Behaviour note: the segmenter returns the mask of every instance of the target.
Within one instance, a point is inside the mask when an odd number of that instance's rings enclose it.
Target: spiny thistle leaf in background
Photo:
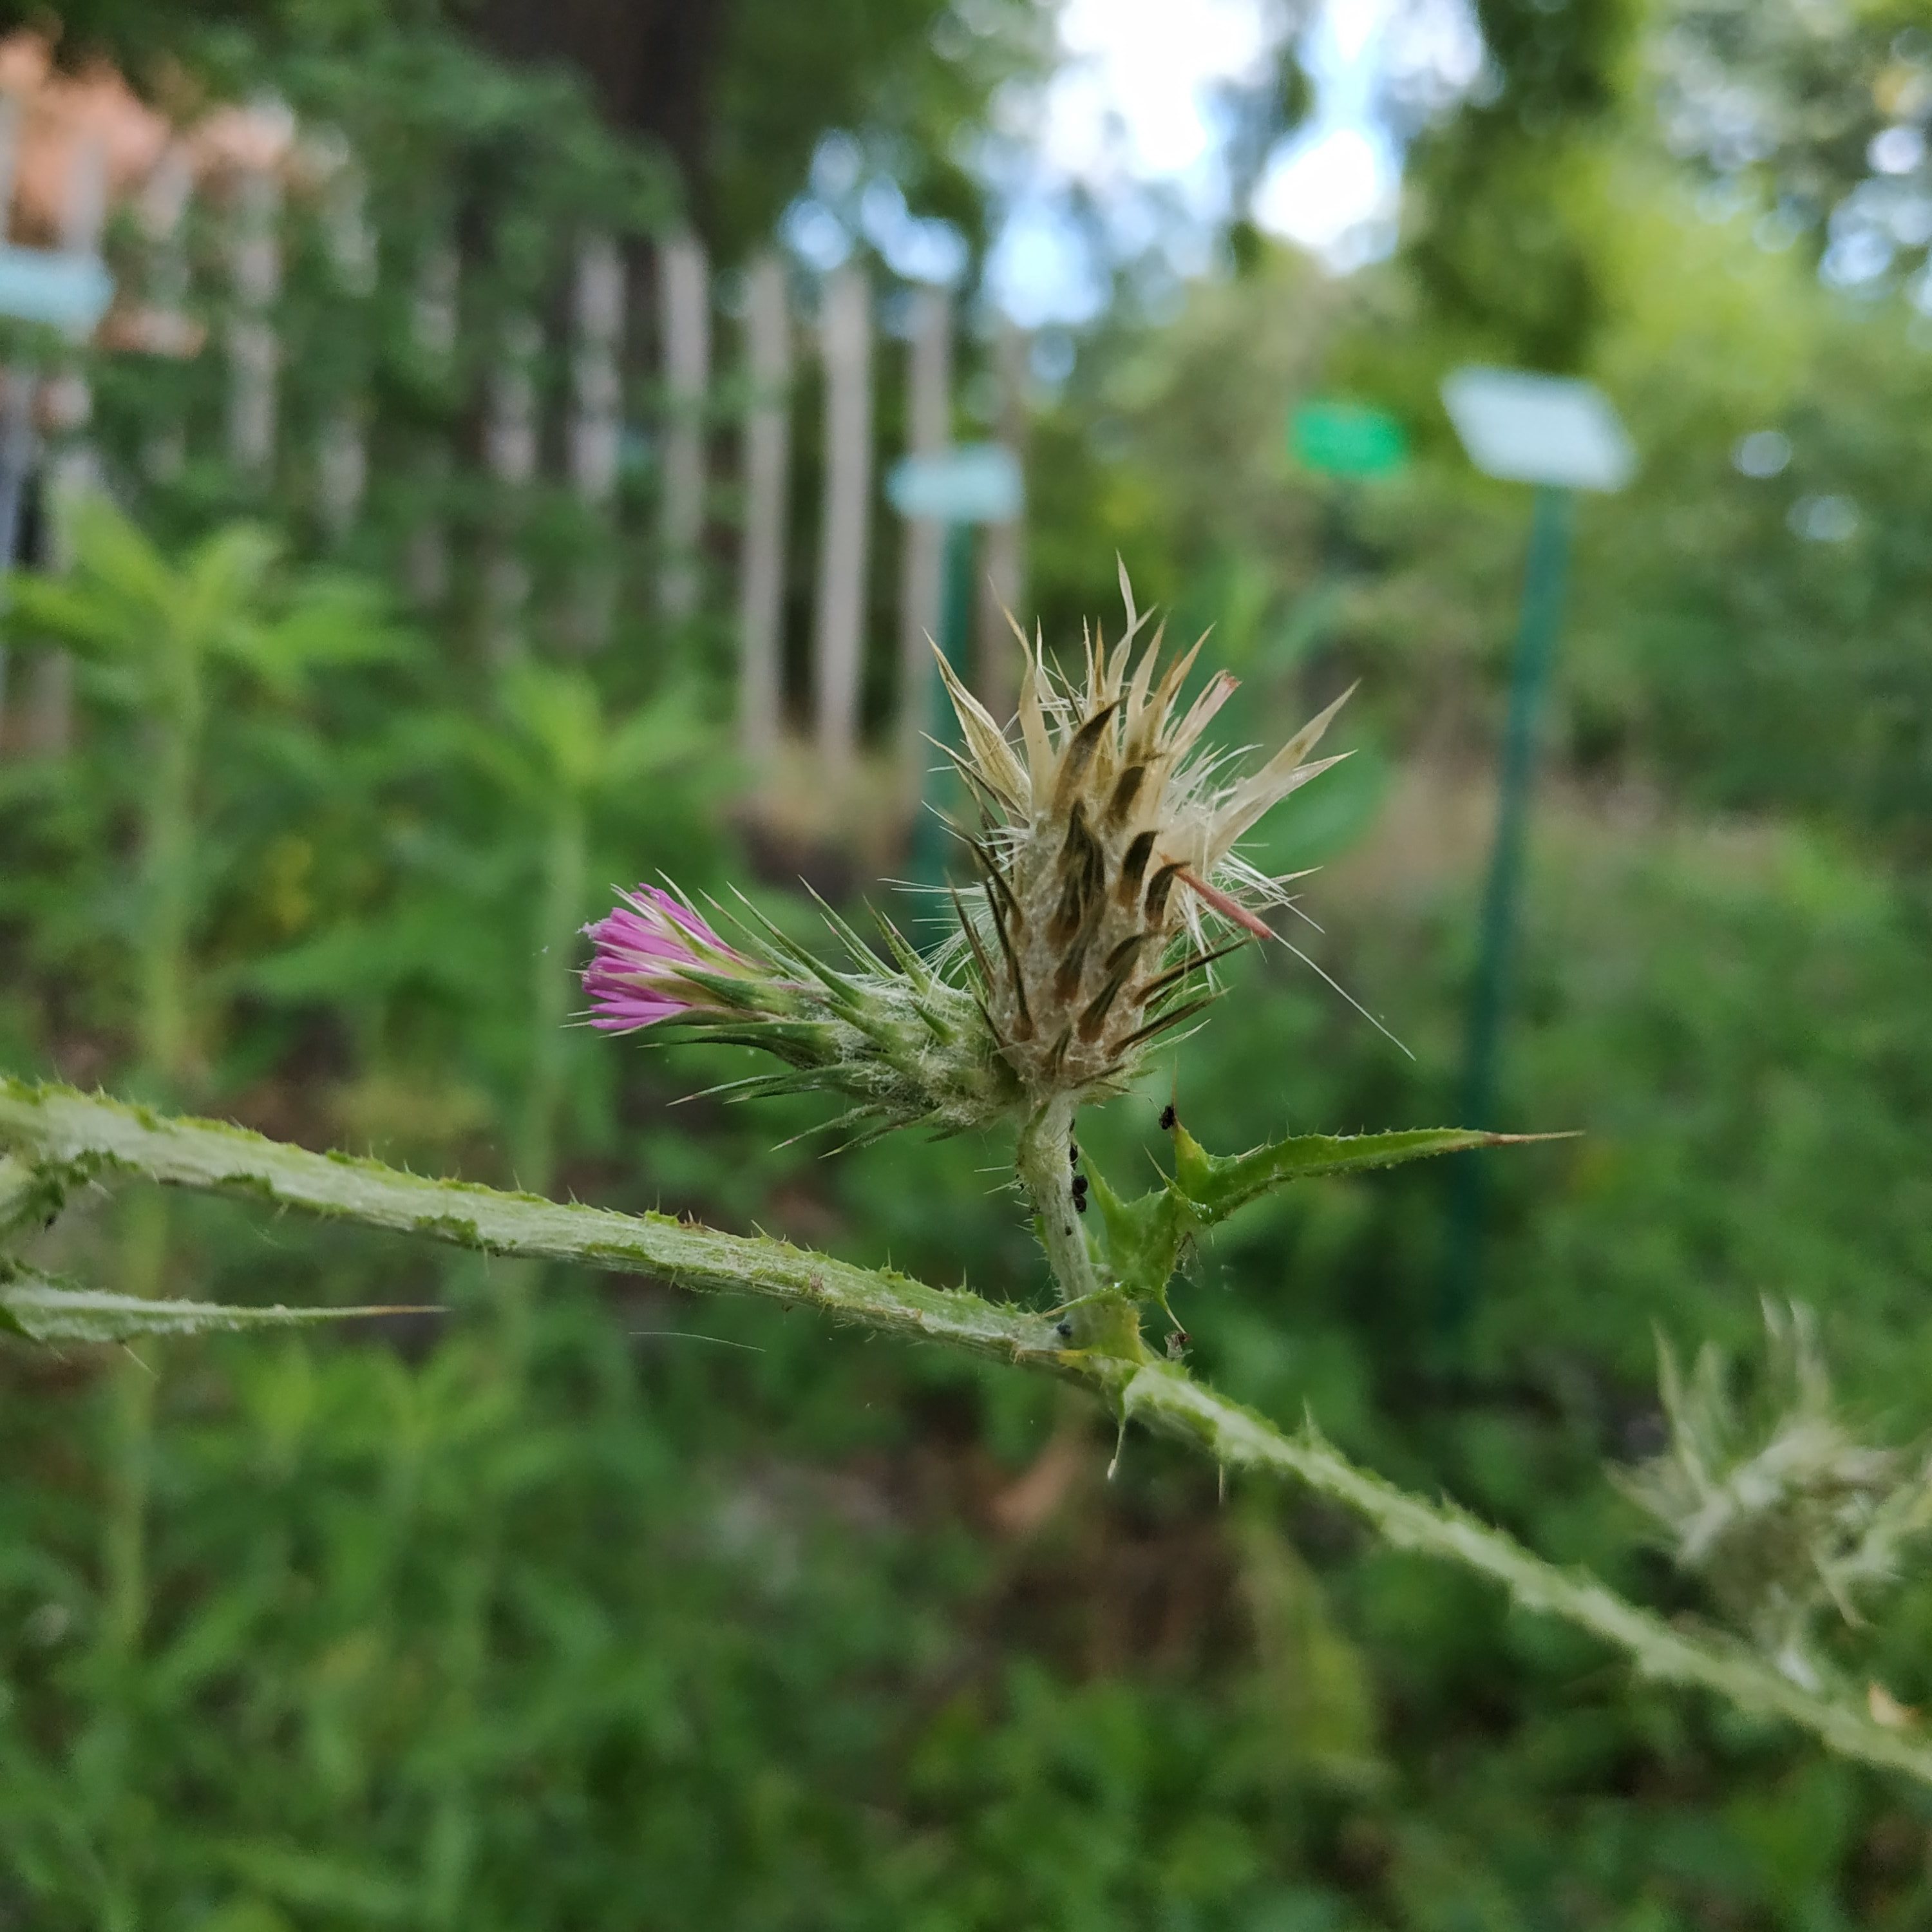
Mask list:
[[[1202,733],[1237,686],[1232,674],[1218,671],[1190,706],[1180,706],[1180,691],[1205,640],[1160,668],[1164,626],[1134,656],[1134,643],[1150,614],[1138,610],[1123,566],[1126,630],[1111,650],[1097,630],[1087,639],[1084,681],[1078,686],[1049,671],[1037,640],[1025,650],[1016,746],[940,656],[939,662],[967,748],[954,759],[982,806],[984,836],[969,839],[983,883],[962,926],[1004,1053],[1031,1095],[1103,1094],[1130,1079],[1146,1045],[1198,1012],[1208,998],[1198,976],[1226,950],[1216,934],[1272,936],[1256,908],[1288,903],[1287,880],[1270,878],[1236,855],[1234,844],[1270,808],[1336,761],[1310,755],[1347,694],[1308,724],[1256,773],[1227,780],[1228,754],[1196,751]]]
[[[584,930],[594,943],[593,958],[582,975],[594,1028],[616,1033],[666,1028],[658,1037],[759,1047],[787,1064],[788,1072],[752,1076],[724,1090],[746,1099],[804,1090],[832,1091],[854,1103],[832,1126],[865,1142],[896,1127],[926,1124],[945,1133],[988,1124],[1013,1112],[1022,1096],[979,1006],[970,994],[944,980],[890,923],[880,920],[881,934],[898,970],[890,970],[830,908],[821,909],[854,962],[850,971],[828,966],[754,911],[740,920],[740,938],[728,943],[685,900],[659,887],[640,884],[610,914]]]
[[[1663,1543],[1679,1566],[1705,1580],[1715,1601],[1796,1682],[1815,1689],[1828,1674],[1816,1649],[1817,1624],[1829,1612],[1852,1624],[1860,1621],[1860,1601],[1897,1580],[1904,1546],[1932,1528],[1932,1463],[1910,1462],[1900,1451],[1862,1444],[1836,1413],[1810,1311],[1795,1304],[1786,1312],[1766,1302],[1766,1369],[1753,1400],[1739,1400],[1726,1358],[1707,1343],[1687,1380],[1668,1344],[1660,1339],[1660,1386],[1671,1439],[1660,1454],[1618,1478],[1622,1488],[1660,1525]]]
[[[22,1274],[0,1277],[0,1330],[40,1343],[110,1344],[139,1338],[289,1326],[433,1310],[388,1306],[260,1308],[173,1300],[156,1300],[58,1285],[42,1277]]]

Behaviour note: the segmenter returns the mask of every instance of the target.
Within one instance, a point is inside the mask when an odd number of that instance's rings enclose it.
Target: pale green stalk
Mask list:
[[[1053,1096],[1031,1116],[1018,1135],[1016,1154],[1017,1175],[1034,1210],[1036,1231],[1060,1293],[1062,1316],[1072,1346],[1084,1350],[1100,1349],[1134,1360],[1145,1359],[1146,1352],[1140,1340],[1138,1315],[1131,1300],[1098,1273],[1072,1188],[1076,1101],[1064,1094]]]
[[[159,1099],[179,1100],[188,1085],[191,1058],[187,960],[193,901],[194,798],[205,713],[200,655],[193,639],[175,634],[164,644],[159,699],[148,725],[154,755],[142,790],[137,932],[136,1088]],[[145,1364],[130,1354],[118,1366],[113,1393],[116,1454],[105,1524],[103,1560],[107,1604],[103,1635],[117,1654],[133,1655],[146,1618],[146,1532],[155,1377]],[[130,1208],[122,1248],[121,1292],[144,1297],[159,1294],[164,1284],[169,1237],[166,1197],[154,1197]]]
[[[1069,1346],[1054,1316],[991,1303],[963,1289],[936,1289],[887,1270],[864,1269],[778,1241],[718,1233],[658,1215],[633,1216],[404,1174],[374,1162],[294,1149],[231,1126],[173,1118],[67,1090],[0,1078],[0,1143],[31,1166],[80,1178],[116,1172],[454,1243],[475,1250],[653,1275],[690,1289],[754,1294],[910,1339],[938,1342],[1089,1385],[1118,1413],[1198,1448],[1224,1468],[1290,1477],[1348,1510],[1397,1545],[1487,1576],[1524,1608],[1564,1619],[1622,1652],[1645,1677],[1703,1688],[1750,1714],[1788,1720],[1845,1756],[1932,1784],[1932,1744],[1912,1732],[1880,1726],[1854,1703],[1803,1689],[1733,1639],[1676,1625],[1621,1598],[1595,1580],[1558,1568],[1457,1508],[1409,1494],[1352,1462],[1309,1427],[1292,1434],[1195,1382],[1183,1368],[1122,1350]]]
[[[194,902],[194,797],[206,711],[197,640],[171,631],[162,644],[160,698],[146,723],[153,758],[142,785],[136,940],[136,1090],[177,1104],[189,1087],[194,1053],[188,992],[188,954]],[[148,1520],[152,1488],[156,1371],[130,1348],[117,1363],[110,1386],[112,1452],[102,1522],[103,1613],[99,1637],[104,1658],[121,1672],[131,1673],[140,1652],[148,1612]],[[145,1299],[164,1291],[170,1243],[168,1200],[158,1193],[129,1202],[121,1246],[120,1292]],[[107,1915],[112,1922],[133,1924],[124,1892],[134,1847],[124,1844],[106,1878],[114,1898]],[[111,1760],[118,1763],[127,1749],[125,1710],[117,1707],[110,1720],[116,1732]],[[125,1791],[118,1793],[111,1828],[118,1840],[127,1810]]]
[[[520,1187],[543,1194],[552,1186],[568,1036],[566,1030],[574,980],[560,958],[580,919],[587,857],[583,803],[572,790],[561,788],[552,808],[534,937],[527,1084],[512,1139],[512,1169]],[[501,1566],[503,1524],[494,1512],[478,1524],[477,1542],[452,1591],[454,1607],[445,1663],[452,1695],[473,1720],[482,1699],[491,1612]],[[457,1774],[446,1781],[424,1846],[424,1923],[437,1930],[461,1922],[475,1850],[462,1822],[470,1794],[466,1779]],[[541,1262],[515,1258],[492,1270],[490,1287],[500,1350],[494,1371],[520,1401],[529,1364],[532,1308],[543,1277]]]
[[[191,1045],[187,986],[189,935],[193,911],[194,850],[194,799],[204,722],[204,701],[199,652],[192,639],[172,639],[164,674],[164,690],[148,727],[153,751],[152,768],[142,778],[140,866],[140,915],[137,941],[139,1074],[146,1082],[164,1088],[181,1084],[190,1062]]]

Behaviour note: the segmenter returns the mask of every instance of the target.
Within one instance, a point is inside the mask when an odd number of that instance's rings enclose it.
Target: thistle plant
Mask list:
[[[1822,1628],[1833,1618],[1856,1626],[1873,1598],[1899,1580],[1905,1546],[1932,1528],[1932,1462],[1861,1442],[1837,1410],[1810,1310],[1766,1301],[1766,1360],[1756,1390],[1744,1396],[1724,1353],[1707,1342],[1687,1377],[1668,1342],[1659,1339],[1660,1388],[1670,1437],[1664,1450],[1622,1478],[1622,1486],[1655,1521],[1659,1539],[1678,1566],[1705,1581],[1718,1605],[1793,1682],[1816,1689],[1832,1675],[1822,1648]]]
[[[34,1339],[170,1334],[223,1324],[222,1309],[106,1294],[47,1280],[25,1252],[80,1187],[124,1175],[408,1233],[483,1253],[651,1275],[690,1290],[750,1294],[1082,1384],[1118,1418],[1168,1435],[1220,1466],[1298,1480],[1396,1544],[1487,1577],[1523,1609],[1565,1619],[1622,1653],[1646,1676],[1700,1687],[1747,1712],[1786,1719],[1838,1752],[1932,1783],[1932,1748],[1801,1659],[1824,1605],[1851,1609],[1890,1573],[1899,1546],[1932,1519],[1925,1482],[1832,1423],[1807,1334],[1791,1352],[1792,1401],[1757,1436],[1731,1423],[1716,1368],[1666,1382],[1677,1436],[1670,1455],[1634,1480],[1685,1561],[1711,1574],[1757,1644],[1678,1625],[1552,1563],[1451,1504],[1406,1492],[1339,1454],[1309,1422],[1292,1434],[1217,1394],[1142,1335],[1186,1246],[1252,1202],[1294,1181],[1532,1138],[1449,1127],[1282,1138],[1233,1156],[1211,1154],[1166,1109],[1171,1165],[1138,1196],[1115,1191],[1077,1143],[1077,1110],[1132,1083],[1153,1043],[1202,1018],[1221,952],[1260,932],[1292,881],[1264,877],[1239,856],[1241,834],[1330,762],[1311,758],[1332,707],[1249,777],[1199,745],[1230,684],[1218,676],[1184,707],[1181,692],[1195,653],[1166,666],[1130,596],[1125,636],[1112,648],[1094,636],[1078,683],[1060,681],[1030,646],[1015,736],[955,686],[964,773],[984,812],[966,838],[979,876],[956,898],[958,938],[928,956],[882,920],[878,950],[825,908],[844,959],[829,964],[745,904],[715,916],[667,886],[639,886],[594,926],[583,981],[593,1030],[760,1048],[778,1064],[736,1085],[740,1096],[823,1090],[844,1102],[836,1124],[859,1140],[906,1126],[1012,1131],[1016,1176],[1045,1251],[1052,1286],[1018,1302],[923,1283],[776,1241],[440,1179],[0,1076],[0,1324]]]
[[[1010,739],[940,657],[964,748],[951,754],[982,809],[978,831],[962,834],[977,870],[976,884],[952,896],[959,936],[929,961],[882,918],[883,959],[826,909],[852,964],[832,969],[767,922],[740,920],[745,940],[727,941],[689,903],[657,886],[640,886],[587,932],[595,950],[583,976],[593,1026],[612,1033],[655,1030],[765,1048],[788,1069],[738,1083],[740,1096],[824,1088],[855,1103],[835,1124],[862,1139],[918,1122],[950,1132],[1018,1121],[1017,1178],[1030,1199],[1072,1333],[1085,1344],[1138,1348],[1138,1301],[1165,1301],[1166,1279],[1198,1210],[1134,1213],[1078,1165],[1072,1124],[1079,1106],[1126,1090],[1156,1042],[1198,1017],[1215,997],[1211,968],[1250,937],[1270,938],[1261,910],[1286,903],[1290,880],[1270,878],[1238,855],[1237,842],[1270,809],[1337,760],[1310,757],[1342,704],[1338,699],[1252,776],[1233,776],[1229,757],[1202,748],[1202,735],[1236,685],[1221,671],[1187,704],[1182,694],[1202,644],[1164,662],[1162,628],[1150,635],[1122,569],[1126,628],[1114,645],[1090,631],[1079,682],[1060,679],[1015,626],[1025,658],[1015,738]],[[1079,1226],[1091,1195],[1106,1207],[1107,1253],[1098,1257]]]

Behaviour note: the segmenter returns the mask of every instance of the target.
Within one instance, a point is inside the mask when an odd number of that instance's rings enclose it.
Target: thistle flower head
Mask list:
[[[1932,1527],[1932,1471],[1912,1466],[1897,1450],[1861,1443],[1836,1411],[1810,1313],[1796,1304],[1787,1311],[1766,1303],[1766,1367],[1754,1401],[1740,1400],[1722,1354],[1707,1344],[1687,1378],[1667,1345],[1660,1344],[1660,1388],[1670,1437],[1664,1451],[1620,1479],[1621,1486],[1658,1522],[1661,1540],[1678,1566],[1705,1579],[1719,1604],[1796,1681],[1816,1689],[1822,1676],[1814,1652],[1814,1627],[1827,1611],[1856,1624],[1861,1600],[1897,1580],[1905,1544]]]
[[[974,999],[940,978],[888,923],[880,922],[894,970],[828,908],[825,916],[851,958],[850,970],[827,964],[747,908],[742,939],[729,944],[686,901],[659,887],[640,884],[603,919],[584,928],[595,950],[581,978],[592,1006],[588,1023],[607,1032],[655,1031],[656,1036],[758,1047],[784,1062],[784,1069],[733,1083],[727,1090],[740,1099],[806,1090],[832,1091],[853,1103],[832,1126],[863,1142],[895,1127],[924,1123],[946,1132],[988,1124],[1014,1108],[1018,1090]]]
[[[1126,632],[1111,649],[1098,633],[1089,638],[1083,682],[1059,681],[1027,641],[1016,743],[940,660],[965,745],[955,759],[986,809],[986,829],[972,843],[984,890],[962,921],[1002,1050],[1030,1093],[1101,1090],[1121,1083],[1146,1043],[1199,1010],[1189,992],[1221,936],[1237,928],[1266,936],[1257,908],[1286,901],[1285,882],[1268,878],[1237,855],[1236,844],[1268,810],[1336,761],[1309,757],[1342,700],[1317,716],[1257,772],[1232,778],[1227,758],[1197,749],[1204,731],[1237,685],[1222,670],[1184,707],[1180,693],[1202,645],[1162,665],[1161,632],[1136,650],[1148,616],[1136,611],[1124,568]]]
[[[755,963],[724,942],[698,914],[672,893],[646,884],[617,895],[621,903],[602,920],[582,928],[594,944],[593,958],[580,977],[592,1007],[588,1024],[600,1030],[628,1032],[699,1010],[728,1010],[708,987],[704,976],[754,976]]]

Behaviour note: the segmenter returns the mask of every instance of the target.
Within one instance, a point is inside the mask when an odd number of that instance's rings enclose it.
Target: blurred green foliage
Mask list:
[[[363,1926],[1906,1932],[1931,1920],[1932,1802],[1643,1684],[1477,1586],[1384,1549],[1295,1498],[1237,1491],[1131,1438],[1110,1484],[1103,1420],[1049,1390],[769,1310],[531,1276],[206,1202],[178,1205],[164,1279],[176,1292],[289,1304],[443,1303],[351,1336],[152,1343],[153,1429],[129,1432],[124,1364],[0,1350],[0,1925],[304,1932]],[[1658,16],[1624,6],[1484,8],[1503,91],[1445,128],[1421,163],[1415,250],[1343,285],[1274,255],[1194,292],[1172,323],[1119,320],[1043,407],[1032,458],[1036,597],[1050,637],[1112,607],[1113,551],[1245,683],[1224,716],[1231,742],[1258,741],[1358,675],[1354,758],[1299,796],[1260,856],[1316,863],[1306,946],[1414,1050],[1400,1054],[1285,953],[1246,960],[1228,1001],[1170,1075],[1083,1130],[1124,1183],[1169,1096],[1209,1145],[1238,1148],[1286,1130],[1372,1130],[1444,1114],[1455,1084],[1493,739],[1526,506],[1468,476],[1432,403],[1442,368],[1463,355],[1524,355],[1596,376],[1616,394],[1646,459],[1639,484],[1582,517],[1508,1061],[1510,1124],[1585,1136],[1499,1168],[1479,1315],[1459,1343],[1435,1324],[1440,1180],[1422,1173],[1317,1182],[1258,1210],[1198,1259],[1174,1303],[1198,1364],[1285,1422],[1309,1408],[1336,1440],[1403,1481],[1439,1488],[1667,1609],[1706,1610],[1604,1476],[1658,1447],[1652,1332],[1744,1350],[1774,1294],[1816,1309],[1849,1404],[1887,1440],[1926,1420],[1932,1011],[1926,1000],[1932,672],[1921,474],[1932,364],[1893,302],[1821,287],[1802,253],[1760,245],[1752,210],[1701,202],[1634,79]],[[560,1028],[573,927],[660,867],[694,890],[747,878],[718,665],[646,627],[594,660],[486,676],[472,641],[416,636],[371,578],[273,561],[256,539],[211,534],[233,491],[160,499],[159,548],[111,530],[70,589],[36,592],[44,624],[116,647],[84,670],[85,728],[72,760],[0,761],[0,1065],[113,1086],[130,1081],[149,1021],[137,962],[152,794],[155,616],[212,559],[251,560],[244,622],[210,653],[191,784],[183,935],[197,1104],[316,1144],[755,1226],[935,1278],[1024,1293],[1039,1266],[1010,1201],[994,1190],[1003,1149],[902,1138],[823,1162],[788,1138],[812,1110],[754,1112],[680,1096],[740,1070]],[[1318,388],[1403,415],[1418,459],[1404,478],[1353,491],[1296,474],[1282,440],[1290,403]],[[1932,1698],[1932,1587],[1912,1583],[1870,1632],[1843,1641],[1848,1666],[1911,1706]],[[148,1484],[135,1642],[118,1637],[103,1511]],[[49,1262],[117,1286],[113,1203],[76,1209],[44,1245]],[[782,105],[792,134],[734,104],[720,141],[808,146],[808,88]],[[467,127],[488,122],[482,63],[418,110]],[[1732,461],[1739,437],[1777,430],[1789,466],[1761,477]],[[1806,505],[1838,496],[1855,511],[1839,541],[1799,535]],[[413,68],[374,61],[368,109],[380,127]]]

